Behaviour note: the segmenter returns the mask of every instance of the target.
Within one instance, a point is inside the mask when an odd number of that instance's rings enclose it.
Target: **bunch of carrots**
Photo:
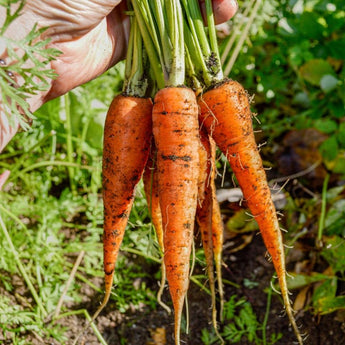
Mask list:
[[[286,311],[299,343],[302,344],[302,338],[296,325],[288,296],[283,243],[275,209],[253,133],[252,117],[248,95],[238,82],[224,78],[219,57],[211,0],[206,0],[207,28],[204,23],[198,0],[130,0],[128,4],[131,21],[131,29],[128,48],[123,93],[115,97],[108,111],[104,133],[103,173],[105,298],[93,318],[95,318],[108,302],[111,291],[117,258],[133,202],[136,186],[142,177],[152,220],[163,255],[162,266],[162,289],[167,279],[173,305],[175,318],[175,345],[180,344],[181,317],[189,283],[191,251],[194,233],[194,224],[197,223],[201,234],[212,298],[212,316],[214,328],[217,332],[216,281],[220,298],[220,309],[222,309],[224,296],[221,275],[221,262],[223,235],[223,227],[214,184],[216,145],[221,150],[229,162],[253,216],[258,224],[266,246],[276,270]]]

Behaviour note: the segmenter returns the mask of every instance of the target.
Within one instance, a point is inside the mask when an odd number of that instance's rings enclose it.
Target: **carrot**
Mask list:
[[[213,166],[209,180],[212,202],[212,220],[211,224],[212,230],[212,241],[213,255],[215,263],[219,294],[220,296],[220,318],[222,322],[223,320],[224,293],[223,287],[221,267],[222,269],[222,260],[223,238],[224,227],[221,215],[220,207],[216,197],[216,188],[215,181],[216,169],[215,165],[216,155],[216,145],[214,141],[211,136],[208,137],[210,149],[210,159]]]
[[[218,45],[211,0],[205,0],[206,13],[208,29],[204,30],[199,27],[202,17],[198,2],[194,0],[184,1],[184,8],[188,19],[190,38],[187,49],[193,56],[195,74],[199,76],[207,92],[200,97],[198,103],[201,109],[201,121],[228,159],[246,198],[249,207],[258,224],[266,246],[271,256],[278,277],[285,308],[299,343],[302,344],[302,339],[296,324],[288,296],[283,242],[275,209],[267,182],[266,177],[254,138],[248,96],[240,84],[233,81],[224,80],[218,50]]]
[[[144,171],[143,178],[145,195],[147,200],[148,206],[149,211],[151,216],[152,222],[156,230],[158,243],[162,251],[164,251],[163,234],[162,225],[162,219],[161,212],[159,204],[158,183],[157,173],[156,156],[157,152],[153,142],[152,141],[150,154]]]
[[[197,201],[199,164],[199,157],[198,110],[195,93],[190,89],[185,87],[179,87],[185,83],[185,61],[183,15],[180,1],[165,1],[132,0],[135,15],[138,21],[143,39],[159,90],[155,95],[153,111],[153,132],[157,153],[157,165],[159,201],[162,217],[164,249],[164,261],[166,269],[166,274],[175,314],[175,344],[180,345],[181,316],[189,283],[190,258]]]
[[[103,227],[103,241],[105,284],[105,294],[102,302],[93,315],[90,321],[76,338],[73,344],[76,344],[80,336],[95,320],[109,301],[117,259],[134,199],[135,188],[141,178],[148,158],[152,133],[152,99],[146,97],[148,81],[144,73],[145,55],[141,34],[136,19],[132,16],[126,61],[124,86],[122,94],[115,96],[110,106],[107,114],[104,128],[103,163],[102,169],[103,177],[102,185],[103,189],[104,218]]]
[[[198,195],[199,200],[197,209],[196,218],[200,230],[205,256],[211,294],[212,312],[212,320],[213,326],[217,335],[223,345],[224,342],[217,329],[217,320],[216,297],[215,287],[214,266],[213,261],[214,255],[212,226],[213,210],[213,200],[211,179],[214,179],[214,156],[211,151],[212,149],[209,136],[204,130],[200,130],[200,141],[201,143],[199,152],[200,162],[199,188]]]
[[[93,322],[108,302],[110,296],[118,254],[124,235],[134,198],[135,188],[141,178],[148,158],[152,133],[152,110],[153,106],[151,98],[145,97],[147,89],[147,79],[144,72],[145,57],[142,39],[137,21],[132,17],[131,22],[131,27],[126,58],[125,77],[122,94],[115,96],[109,108],[104,125],[102,179],[104,212],[103,235],[103,245],[105,281],[105,295],[102,303],[93,316]]]
[[[159,203],[158,184],[157,168],[156,161],[156,149],[153,142],[152,142],[150,154],[144,171],[143,177],[144,189],[152,222],[156,232],[158,243],[160,247],[162,253],[164,252],[163,231],[162,218],[161,211]],[[157,294],[157,300],[160,305],[170,314],[171,312],[170,308],[163,302],[161,298],[163,293],[166,281],[166,272],[164,262],[162,259],[161,268],[161,283],[160,288]]]
[[[157,92],[154,100],[153,115],[153,133],[157,150],[158,186],[160,207],[162,214],[164,241],[164,260],[166,268],[166,273],[175,313],[175,344],[180,344],[181,315],[189,283],[189,265],[193,236],[194,222],[197,203],[199,164],[198,150],[199,146],[198,111],[195,94],[192,90],[184,87],[167,87]]]
[[[295,321],[289,299],[286,278],[285,260],[283,242],[274,204],[272,200],[270,191],[255,140],[253,132],[250,105],[247,93],[238,82],[230,80],[218,85],[201,96],[199,100],[201,122],[212,136],[218,146],[227,158],[242,190],[251,212],[258,224],[266,247],[270,255],[277,274],[283,299],[287,314],[300,344],[302,344],[302,339]]]
[[[210,182],[211,183],[212,197],[212,232],[213,252],[216,270],[217,280],[218,284],[218,288],[220,299],[220,318],[223,322],[224,297],[224,292],[222,280],[222,263],[223,241],[224,225],[222,220],[220,207],[216,197],[216,188],[214,178],[212,178]]]
[[[152,102],[150,98],[131,97],[120,94],[114,98],[108,111],[105,123],[103,157],[103,195],[104,209],[103,240],[105,283],[105,295],[103,301],[92,318],[94,320],[106,305],[109,299],[113,282],[115,267],[119,251],[124,235],[134,198],[135,188],[141,178],[149,153],[150,141],[152,134]]]
[[[212,165],[209,154],[210,154],[210,150],[207,131],[203,130],[198,132],[200,136],[199,155],[199,165],[200,167],[198,179],[198,205],[197,212],[202,209],[202,205],[205,200],[207,193],[207,189],[209,185],[210,173],[211,173]],[[198,218],[198,213],[197,216]]]

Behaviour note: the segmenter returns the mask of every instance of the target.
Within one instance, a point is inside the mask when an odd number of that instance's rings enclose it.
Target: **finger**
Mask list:
[[[125,57],[126,45],[127,45],[128,19],[124,11],[124,7],[121,3],[105,18],[93,29],[85,35],[76,40],[56,43],[51,46],[63,52],[64,53],[51,62],[52,67],[60,77],[52,81],[52,86],[49,92],[43,99],[44,102],[57,97],[65,93],[74,88],[91,80],[103,73],[117,62]],[[90,47],[97,47],[97,49],[90,49]]]
[[[235,14],[238,8],[238,4],[236,0],[213,0],[212,2],[215,21],[215,24],[220,24],[225,22],[232,18]],[[206,15],[205,0],[200,0],[201,7],[204,17],[206,19]]]

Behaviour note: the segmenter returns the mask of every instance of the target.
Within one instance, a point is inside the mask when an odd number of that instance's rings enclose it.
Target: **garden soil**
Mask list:
[[[267,318],[266,339],[270,339],[272,334],[282,333],[282,338],[274,344],[281,345],[295,344],[295,337],[284,313],[283,306],[278,294],[273,293],[269,313],[267,314],[267,293],[273,273],[273,267],[265,258],[266,251],[260,235],[255,235],[249,244],[241,250],[233,252],[233,239],[225,242],[223,278],[232,284],[225,284],[225,297],[227,301],[234,293],[238,298],[242,297],[249,301],[260,324]],[[96,321],[97,327],[109,345],[173,345],[173,316],[168,314],[164,309],[159,306],[155,310],[151,310],[145,305],[122,314],[117,310],[115,302],[110,302]],[[345,344],[345,314],[337,313],[316,317],[307,311],[299,311],[296,316],[297,321],[306,336],[305,345],[338,345]],[[196,345],[204,344],[201,339],[203,328],[212,333],[210,305],[210,297],[198,286],[191,282],[188,298],[190,321],[189,334],[182,334],[183,344]],[[85,315],[74,315],[57,321],[67,329],[65,335],[70,340],[65,344],[72,345],[75,338],[85,327]],[[103,297],[85,284],[83,288],[84,298],[81,304],[67,307],[77,310],[85,308],[92,314]],[[100,345],[91,327],[79,339],[78,344],[87,345]],[[34,333],[28,333],[28,341],[35,345],[60,345],[56,340],[48,339],[42,339]],[[300,255],[292,250],[287,258],[288,268],[293,266],[294,257],[300,259]],[[22,284],[18,281],[14,285],[16,289],[9,298],[24,293]],[[153,278],[145,283],[152,289],[158,290],[158,282]],[[146,266],[152,273],[152,278],[159,269],[159,265]],[[256,344],[243,337],[237,344],[245,345]],[[97,278],[92,282],[101,287],[103,283],[102,279]],[[163,299],[169,304],[169,294],[167,289]],[[293,301],[297,298],[294,292],[291,297]],[[10,344],[3,339],[1,344]]]

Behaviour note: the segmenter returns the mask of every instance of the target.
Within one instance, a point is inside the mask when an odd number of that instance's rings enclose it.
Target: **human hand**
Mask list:
[[[24,38],[37,22],[38,28],[45,27],[49,28],[42,34],[42,39],[51,38],[48,48],[55,48],[61,51],[61,55],[51,62],[49,67],[56,71],[57,78],[51,81],[49,90],[38,93],[27,99],[32,113],[47,101],[62,95],[76,87],[99,76],[122,59],[125,55],[129,29],[129,21],[125,13],[125,1],[117,0],[88,0],[70,1],[48,0],[44,1],[36,0],[27,0],[21,14],[10,26],[6,33],[10,38],[17,39]],[[237,0],[213,0],[213,4],[216,23],[220,23],[228,20],[234,15],[237,9]],[[18,128],[11,128],[6,121],[6,116],[2,114],[0,120],[0,152],[16,132]],[[5,17],[5,8],[0,6],[0,25]],[[204,1],[200,0],[203,6]]]

